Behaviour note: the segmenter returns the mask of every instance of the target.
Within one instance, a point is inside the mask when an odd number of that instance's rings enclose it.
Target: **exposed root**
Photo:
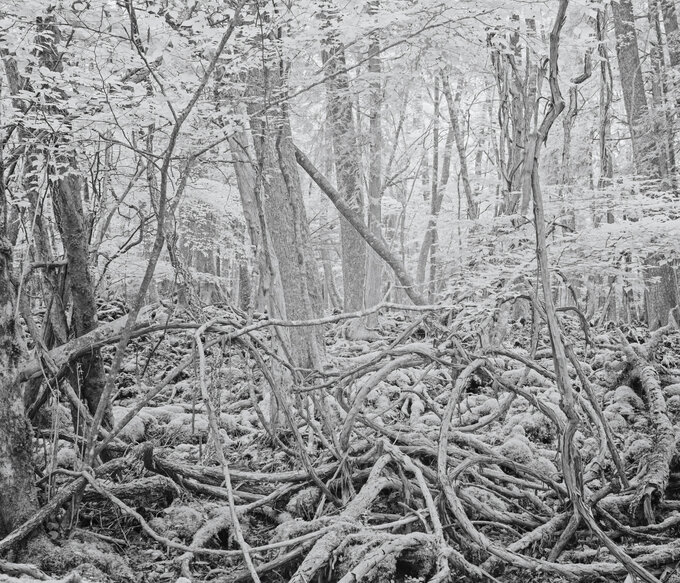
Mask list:
[[[566,349],[577,419],[570,418],[561,407],[549,351],[538,351],[539,336],[534,329],[531,355],[504,347],[485,351],[457,339],[407,342],[414,328],[407,324],[389,344],[366,342],[366,353],[337,358],[337,369],[303,381],[294,391],[278,395],[285,422],[273,437],[249,403],[259,406],[263,391],[254,389],[253,373],[274,390],[268,362],[257,351],[262,339],[238,342],[240,354],[252,367],[247,387],[233,396],[239,407],[220,409],[209,393],[208,334],[233,335],[238,326],[225,320],[191,328],[199,354],[199,383],[185,387],[184,395],[202,394],[204,403],[160,404],[148,402],[156,387],[122,412],[138,409],[155,420],[139,439],[165,439],[174,414],[201,423],[195,434],[188,423],[174,443],[142,443],[124,456],[87,473],[47,465],[40,483],[62,485],[36,518],[0,542],[0,552],[10,549],[47,520],[51,536],[62,527],[60,508],[78,493],[89,516],[114,512],[126,529],[141,532],[158,558],[167,555],[168,569],[189,579],[236,581],[281,579],[303,583],[322,576],[344,583],[381,583],[401,573],[434,583],[461,578],[472,581],[496,581],[502,570],[529,571],[536,580],[618,578],[634,572],[640,580],[658,582],[660,569],[680,559],[680,545],[674,539],[680,506],[671,469],[675,452],[674,426],[680,414],[678,389],[663,386],[653,361],[622,342],[629,368],[614,360],[606,365],[629,373],[633,387],[621,387],[605,367],[591,368],[592,356],[576,347]],[[0,567],[6,577],[22,575],[54,581],[34,566],[5,562]],[[70,433],[61,427],[39,435],[51,447],[78,450],[67,442]],[[170,518],[170,511],[179,509],[196,515],[182,530]],[[561,445],[570,431],[576,456],[565,466]],[[126,531],[100,533],[118,547],[129,543]],[[129,446],[111,438],[120,428],[107,436],[109,453],[123,453]],[[642,525],[632,509],[643,508],[648,524]],[[637,465],[641,450],[647,463]]]

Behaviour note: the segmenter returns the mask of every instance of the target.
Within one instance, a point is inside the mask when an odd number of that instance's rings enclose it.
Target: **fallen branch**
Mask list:
[[[13,547],[46,521],[54,512],[74,496],[79,494],[87,486],[87,481],[85,477],[81,476],[59,490],[36,514],[13,531],[0,541],[0,554]],[[118,471],[123,469],[129,465],[134,456],[134,453],[127,457],[114,459],[96,468],[95,475],[99,476]]]

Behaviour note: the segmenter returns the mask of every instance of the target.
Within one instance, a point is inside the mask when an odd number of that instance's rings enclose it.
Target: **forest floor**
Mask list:
[[[505,324],[497,348],[479,350],[476,328],[445,312],[382,311],[377,329],[364,340],[347,339],[352,329],[345,320],[326,325],[327,366],[286,385],[285,358],[274,350],[268,325],[240,336],[233,333],[246,326],[235,314],[211,309],[197,335],[196,317],[185,316],[186,330],[173,326],[133,340],[120,378],[113,411],[116,424],[132,411],[139,411],[111,445],[115,456],[94,473],[74,502],[57,508],[45,523],[44,534],[0,564],[0,581],[41,580],[162,583],[263,581],[400,582],[463,580],[498,581],[623,580],[680,581],[680,461],[676,449],[676,428],[680,419],[680,333],[670,326],[650,334],[641,325],[591,329],[571,312],[560,313],[571,358],[569,371],[576,393],[578,420],[572,443],[574,476],[566,476],[563,462],[569,422],[562,410],[547,333],[522,320]],[[43,505],[82,476],[68,406],[54,398],[36,422],[41,429],[36,456]],[[580,513],[566,479],[574,479],[585,513]],[[114,306],[101,316],[110,321],[121,315]],[[104,351],[110,363],[113,348]]]

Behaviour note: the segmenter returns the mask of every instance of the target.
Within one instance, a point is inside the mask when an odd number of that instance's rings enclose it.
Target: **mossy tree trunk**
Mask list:
[[[31,427],[26,415],[20,386],[16,379],[19,361],[22,351],[20,340],[14,287],[11,280],[12,246],[7,238],[8,208],[4,180],[0,180],[0,539],[37,511],[38,505],[33,472]],[[3,139],[0,143],[0,177],[4,176],[2,157]]]

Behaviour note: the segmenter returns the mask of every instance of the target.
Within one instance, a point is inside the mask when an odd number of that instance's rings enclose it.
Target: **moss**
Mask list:
[[[639,438],[632,441],[628,447],[626,448],[625,455],[628,460],[633,461],[639,460],[650,452],[652,448],[652,444],[650,440],[646,438]]]
[[[314,515],[321,496],[321,492],[319,488],[315,486],[311,486],[301,490],[293,496],[286,505],[286,511],[296,517],[300,517],[306,519],[311,519]]]
[[[521,413],[517,413],[508,417],[506,426],[512,430],[516,427],[522,427],[525,435],[530,439],[536,442],[546,444],[552,442],[556,436],[556,432],[554,427],[548,418],[540,412],[536,411],[528,411]]]
[[[169,530],[174,531],[181,539],[190,540],[203,524],[205,522],[203,514],[197,510],[189,506],[182,503],[174,504],[164,510],[164,519]]]
[[[644,408],[644,403],[641,397],[637,395],[633,389],[626,385],[622,385],[615,390],[613,396],[613,401],[620,403],[627,403],[640,410]]]
[[[533,459],[534,455],[527,439],[517,435],[513,435],[501,445],[498,448],[499,453],[512,460],[521,463],[527,463]]]
[[[87,534],[84,540],[67,540],[60,546],[55,545],[43,535],[35,538],[27,545],[26,554],[22,557],[23,561],[38,565],[45,572],[56,574],[61,574],[75,570],[80,574],[99,583],[126,583],[137,580],[135,575],[124,558],[114,552],[109,544]]]

